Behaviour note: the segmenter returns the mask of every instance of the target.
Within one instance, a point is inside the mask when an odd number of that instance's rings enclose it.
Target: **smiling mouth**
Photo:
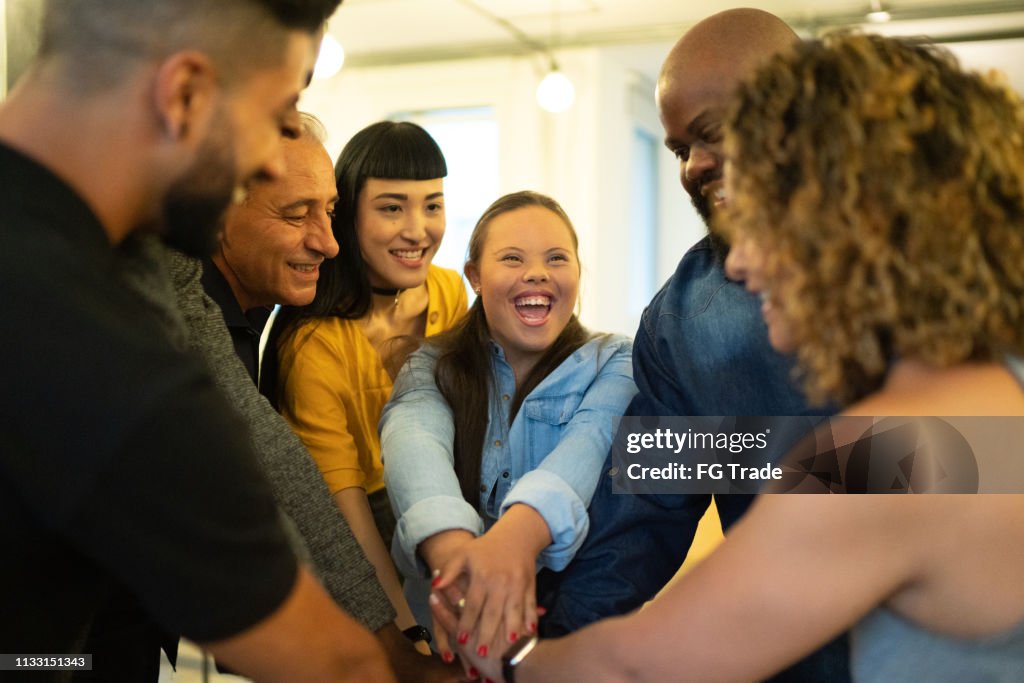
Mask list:
[[[514,301],[515,309],[518,316],[524,323],[531,326],[543,324],[548,319],[552,304],[552,297],[543,295],[527,295],[518,297]]]
[[[319,264],[308,264],[288,263],[289,267],[298,272],[306,274],[318,272]]]
[[[426,250],[424,247],[419,249],[411,250],[389,250],[390,253],[400,261],[411,262],[418,262],[422,260],[425,254]]]
[[[725,188],[719,184],[718,186],[713,189],[709,190],[707,186],[702,187],[701,194],[705,201],[711,203],[715,208],[720,208],[726,204],[727,197],[726,195]]]

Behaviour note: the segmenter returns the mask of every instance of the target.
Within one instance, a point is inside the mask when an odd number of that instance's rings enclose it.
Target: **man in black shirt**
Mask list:
[[[227,280],[210,257],[202,258],[202,271],[201,282],[204,291],[220,308],[226,326],[231,337],[235,352],[245,367],[253,383],[258,385],[259,375],[261,338],[272,315],[272,306],[260,305],[248,310],[242,310]]]
[[[280,131],[296,119],[295,102],[311,70],[319,28],[338,0],[217,0],[51,0],[46,8],[40,55],[0,110],[0,287],[6,306],[0,327],[6,357],[0,371],[0,515],[0,584],[5,587],[0,637],[5,653],[80,653],[92,616],[110,593],[128,589],[163,628],[205,644],[220,660],[254,679],[321,680],[392,680],[374,637],[337,609],[308,570],[297,563],[287,544],[270,491],[250,450],[244,426],[222,397],[198,357],[175,350],[153,310],[121,285],[119,244],[145,229],[194,254],[212,246],[220,213],[239,186],[250,178],[281,173]]]
[[[332,231],[332,218],[338,197],[331,160],[323,144],[326,134],[321,123],[312,115],[300,113],[299,128],[285,133],[286,173],[271,182],[258,180],[250,184],[245,200],[229,209],[219,244],[211,257],[203,260],[202,288],[220,307],[238,355],[247,369],[254,383],[258,383],[260,338],[275,303],[296,306],[309,304],[315,296],[320,264],[338,254],[339,248]]]

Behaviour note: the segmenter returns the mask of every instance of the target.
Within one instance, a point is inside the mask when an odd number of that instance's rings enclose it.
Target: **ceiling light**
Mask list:
[[[891,20],[890,12],[884,10],[881,3],[881,0],[871,0],[870,5],[870,11],[865,15],[869,22],[876,23],[885,23]]]
[[[338,73],[342,67],[345,59],[345,53],[343,47],[338,40],[331,35],[325,33],[321,44],[318,58],[313,73],[313,78],[318,80],[329,79]]]
[[[537,87],[536,94],[537,102],[542,109],[551,113],[559,113],[568,109],[573,103],[575,96],[575,89],[571,80],[560,71],[556,64],[552,63],[551,71],[547,74]]]

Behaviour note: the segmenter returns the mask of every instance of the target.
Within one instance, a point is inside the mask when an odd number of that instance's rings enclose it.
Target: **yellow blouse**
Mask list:
[[[333,317],[307,321],[279,348],[281,387],[279,406],[281,412],[313,456],[332,494],[357,485],[370,493],[383,489],[384,484],[377,424],[392,391],[392,382],[378,353],[363,332],[357,321]],[[467,295],[459,274],[452,270],[430,265],[426,282],[428,297],[425,335],[430,336],[450,329],[467,310]]]

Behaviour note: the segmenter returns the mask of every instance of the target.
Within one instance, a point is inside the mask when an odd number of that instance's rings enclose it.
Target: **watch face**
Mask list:
[[[529,653],[536,645],[539,639],[538,635],[532,635],[525,638],[521,638],[508,649],[502,659],[507,666],[514,667],[518,665]]]

